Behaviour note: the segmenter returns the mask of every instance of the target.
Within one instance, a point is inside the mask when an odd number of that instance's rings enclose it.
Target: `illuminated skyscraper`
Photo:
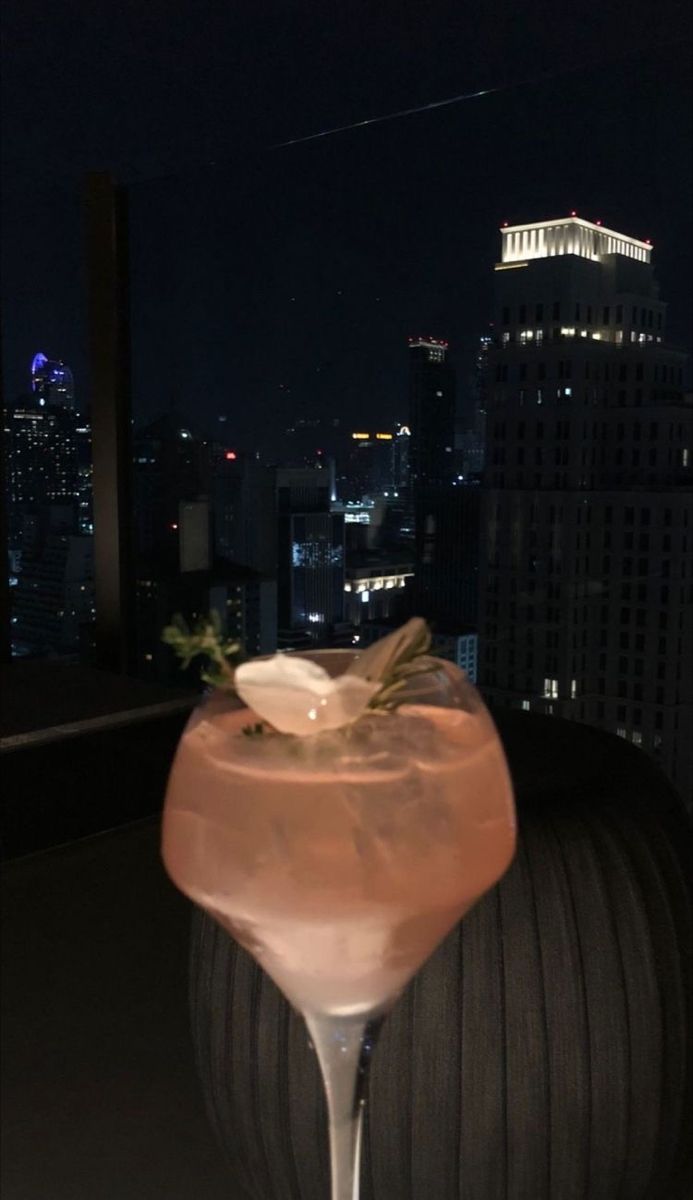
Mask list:
[[[93,620],[93,575],[90,432],[75,410],[71,372],[63,363],[51,363],[41,354],[34,357],[31,370],[31,393],[6,408],[4,427],[7,460],[8,540],[11,564],[13,653],[76,655],[88,638],[88,628]]]
[[[74,408],[75,402],[74,382],[71,370],[61,361],[51,361],[42,352],[38,352],[34,357],[31,368],[32,391],[40,407],[55,407]]]
[[[693,790],[693,680],[692,529],[693,409],[683,390],[684,355],[665,343],[665,312],[651,268],[652,245],[573,216],[564,219],[502,228],[502,259],[496,266],[495,345],[490,353],[486,453],[482,517],[481,682],[491,701],[568,717],[611,730],[654,755],[687,800]]]

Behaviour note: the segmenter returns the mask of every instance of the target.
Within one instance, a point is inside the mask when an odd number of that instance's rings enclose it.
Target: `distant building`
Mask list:
[[[213,446],[211,481],[214,551],[217,559],[242,565],[268,576],[276,576],[277,564],[277,516],[276,471],[230,448]]]
[[[394,454],[395,434],[390,430],[352,431],[348,446],[338,473],[338,485],[337,490],[340,500],[358,502],[366,498],[371,499],[391,495],[396,491]]]
[[[438,338],[409,338],[409,416],[408,427],[411,433],[409,448],[409,473],[413,488],[446,485],[452,483],[455,415],[455,377],[453,369],[447,359],[448,343]]]
[[[410,484],[410,454],[411,432],[409,426],[401,423],[396,423],[393,447],[393,480],[395,493],[399,493],[401,497],[409,496]]]
[[[195,436],[179,414],[170,412],[135,430],[133,441],[133,471],[135,534],[135,559],[150,566],[155,563],[166,569],[173,567],[179,559],[179,507],[182,501],[194,501],[209,495],[209,448],[206,442]]]
[[[74,505],[78,494],[78,450],[77,421],[72,410],[56,408],[44,409],[32,398],[24,398],[6,409],[4,426],[8,464],[7,481],[10,516],[20,520],[26,510],[36,511],[51,504]]]
[[[343,513],[330,511],[330,480],[328,472],[318,469],[279,468],[276,472],[278,515],[278,617],[280,633],[303,631],[323,639],[327,628],[343,621],[345,553]]]
[[[568,717],[613,731],[656,757],[686,800],[693,794],[693,605],[690,598],[693,573],[693,408],[683,393],[684,355],[665,342],[665,308],[653,276],[650,244],[573,216],[563,219],[502,228],[502,259],[496,266],[495,345],[490,353],[486,454],[482,514],[481,681],[491,701]]]
[[[406,606],[403,602],[406,589],[411,586],[413,579],[412,562],[394,562],[384,559],[347,565],[344,587],[345,597],[345,618],[356,627],[367,621],[387,620],[400,616]]]
[[[74,382],[71,370],[61,360],[51,361],[42,352],[38,352],[33,359],[31,367],[31,380],[32,392],[39,407],[60,407],[72,409],[75,404]]]
[[[136,580],[137,672],[139,677],[172,684],[181,682],[180,667],[172,652],[161,640],[161,632],[174,614],[181,613],[190,624],[214,611],[218,612],[225,635],[240,641],[250,656],[274,653],[277,646],[276,582],[253,571],[227,563],[215,565],[214,570],[181,571],[160,569],[149,576],[140,571]],[[199,678],[200,662],[195,662],[189,670],[188,677],[191,683]]]
[[[12,653],[17,654],[76,656],[89,642],[88,629],[94,620],[91,479],[91,453],[89,427],[77,414],[71,373],[64,363],[52,363],[39,353],[32,362],[31,392],[6,408],[4,422],[8,540],[12,610]]]
[[[416,570],[412,596],[414,612],[430,620],[432,627],[460,632],[470,629],[476,631],[478,626],[479,562],[479,530],[481,506],[481,490],[478,484],[460,482],[447,488],[420,488],[417,493],[416,510]]]
[[[16,587],[12,589],[12,649],[15,656],[45,656],[78,657],[95,617],[93,574],[93,538],[61,530],[58,518],[55,528],[44,533],[34,552],[23,556],[22,567]]]

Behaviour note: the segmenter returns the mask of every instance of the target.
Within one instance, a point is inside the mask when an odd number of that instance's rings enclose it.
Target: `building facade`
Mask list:
[[[613,731],[654,756],[687,801],[693,792],[693,672],[693,528],[693,407],[684,392],[684,355],[665,342],[665,310],[653,273],[650,244],[574,217],[502,229],[502,259],[496,266],[495,344],[490,352],[486,448],[481,527],[480,681],[490,701],[563,716]]]
[[[414,491],[421,486],[438,486],[452,483],[454,471],[454,444],[456,393],[455,374],[448,360],[448,343],[440,339],[418,337],[409,339],[409,430],[408,465],[410,481]]]

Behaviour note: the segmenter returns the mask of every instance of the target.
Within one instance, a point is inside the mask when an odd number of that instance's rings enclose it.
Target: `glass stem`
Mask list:
[[[371,1053],[384,1018],[383,1014],[347,1018],[310,1013],[305,1019],[319,1061],[327,1099],[331,1169],[331,1200],[358,1200],[363,1112]]]

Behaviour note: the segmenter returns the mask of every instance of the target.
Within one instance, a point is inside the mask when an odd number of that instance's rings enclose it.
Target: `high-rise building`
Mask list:
[[[390,430],[372,431],[357,430],[352,432],[338,472],[338,493],[340,500],[355,502],[391,495],[396,491],[394,454],[395,434]]]
[[[687,800],[693,791],[693,672],[693,610],[691,589],[693,577],[693,407],[683,392],[684,355],[665,342],[665,308],[652,272],[650,244],[574,216],[502,229],[502,259],[496,266],[495,344],[490,352],[486,452],[482,513],[481,682],[491,701],[563,716],[612,730],[654,756]]]
[[[479,569],[479,532],[481,491],[479,483],[459,483],[446,489],[423,488],[418,492],[416,531],[416,566],[413,593],[414,609],[440,629],[476,631],[478,620]]]
[[[74,408],[75,403],[75,395],[73,377],[70,368],[62,361],[51,361],[42,352],[38,352],[32,360],[31,373],[31,382],[32,390],[38,406]]]
[[[43,533],[34,552],[23,556],[21,572],[13,589],[12,618],[12,649],[15,656],[33,656],[56,655],[63,657],[77,657],[88,642],[89,630],[95,619],[93,575],[93,537],[75,534],[70,527],[60,527],[59,510],[53,510],[57,518],[54,526]]]
[[[209,446],[188,428],[181,415],[171,410],[135,431],[133,442],[133,472],[135,527],[135,559],[150,568],[156,563],[165,569],[174,566],[179,560],[179,507],[181,502],[198,500],[209,493]]]
[[[409,427],[411,434],[409,449],[409,472],[413,488],[432,485],[437,486],[451,483],[454,475],[453,462],[455,414],[455,376],[451,364],[447,361],[448,343],[439,339],[418,337],[409,339]]]
[[[12,648],[15,655],[40,654],[75,655],[89,643],[88,628],[94,618],[90,444],[89,427],[77,414],[71,373],[64,363],[51,363],[41,354],[35,356],[31,368],[31,392],[6,408],[4,426],[6,457],[6,490],[12,609]]]
[[[214,552],[217,559],[236,563],[269,576],[275,576],[277,567],[277,515],[276,474],[274,470],[231,448],[215,445],[212,449],[211,482]]]
[[[278,513],[278,572],[277,579],[279,633],[302,631],[322,640],[330,627],[343,622],[345,570],[344,513],[330,511],[330,476],[327,470],[305,468],[279,468],[276,473]]]

